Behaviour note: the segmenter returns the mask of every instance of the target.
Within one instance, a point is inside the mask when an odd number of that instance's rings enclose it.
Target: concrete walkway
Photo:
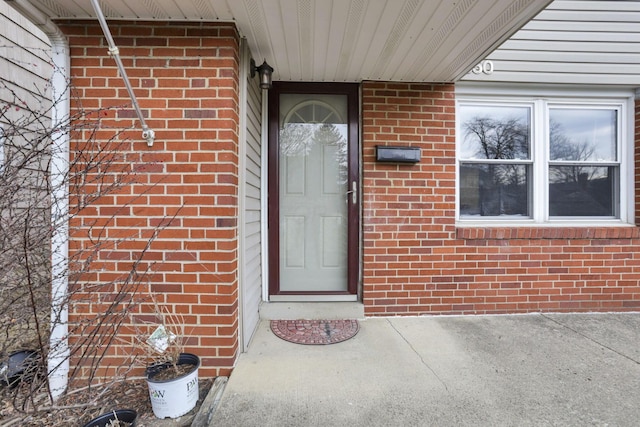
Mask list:
[[[470,317],[373,318],[363,320],[357,336],[342,343],[326,346],[306,346],[289,343],[278,338],[270,331],[268,321],[261,322],[248,352],[242,355],[227,384],[210,426],[526,426],[640,426],[640,314],[537,314],[520,316]]]

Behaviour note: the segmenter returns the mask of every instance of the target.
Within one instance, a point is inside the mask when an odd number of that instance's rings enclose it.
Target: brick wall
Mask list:
[[[125,364],[139,327],[146,321],[154,321],[154,310],[147,297],[152,294],[160,306],[179,316],[189,338],[186,350],[198,354],[202,358],[201,378],[229,374],[238,350],[238,96],[239,38],[234,26],[226,24],[184,23],[110,22],[110,27],[148,125],[156,134],[155,144],[149,148],[141,137],[140,126],[112,57],[108,55],[106,42],[99,25],[83,21],[59,23],[70,40],[72,83],[75,97],[74,112],[88,113],[76,118],[87,128],[73,132],[71,144],[72,160],[102,155],[111,170],[105,175],[74,162],[76,179],[71,188],[72,213],[71,228],[72,291],[70,323],[75,332],[70,341],[80,350],[71,361],[83,378],[91,375],[88,367],[110,339],[110,333],[103,334],[85,322],[110,311],[123,312],[127,302],[114,301],[119,290],[136,300],[131,308],[135,320],[124,319],[121,326],[115,315],[108,323],[119,330],[96,375],[111,374]],[[78,205],[90,194],[120,178],[124,183],[86,206]],[[134,127],[112,140],[119,128]],[[95,354],[81,362],[80,353]],[[97,143],[87,143],[93,134]],[[89,336],[93,337],[91,343],[82,342]]]
[[[640,310],[640,234],[636,228],[537,228],[457,228],[455,222],[455,119],[454,86],[445,84],[441,85],[382,83],[367,82],[363,87],[363,234],[364,245],[363,294],[366,315],[468,314],[577,311]],[[375,163],[375,146],[379,144],[420,146],[422,159],[416,166]],[[640,131],[636,125],[636,146],[640,141]],[[636,124],[640,118],[640,109],[636,108]]]

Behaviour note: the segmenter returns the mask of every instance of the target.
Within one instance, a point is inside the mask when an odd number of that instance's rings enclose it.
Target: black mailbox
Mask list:
[[[420,161],[420,148],[416,147],[385,146],[384,146],[376,146],[376,160],[380,162],[410,163],[416,163]]]

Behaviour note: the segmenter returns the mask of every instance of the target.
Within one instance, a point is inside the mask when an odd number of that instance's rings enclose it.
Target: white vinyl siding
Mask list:
[[[12,103],[16,101],[26,103],[29,108],[40,111],[46,111],[48,101],[46,97],[48,89],[48,82],[52,72],[49,41],[43,33],[3,1],[0,6],[0,111],[5,102]],[[5,114],[23,114],[14,107],[6,110]]]
[[[556,0],[486,58],[493,66],[493,73],[469,73],[461,80],[466,81],[579,84],[636,86],[640,85],[640,1],[582,1]]]
[[[242,269],[243,319],[243,345],[246,349],[259,321],[259,308],[262,297],[261,206],[261,140],[262,118],[262,92],[258,85],[258,79],[247,75],[246,136],[244,154],[244,198],[243,203],[244,209],[242,217],[243,225],[243,265]]]
[[[0,173],[2,173],[4,169],[5,157],[5,146],[4,142],[5,138],[4,133],[4,129],[2,124],[0,121]]]
[[[4,193],[3,208],[14,208],[27,206],[39,208],[38,212],[47,220],[49,215],[47,191],[47,170],[50,160],[48,154],[50,131],[51,99],[51,79],[53,72],[50,43],[46,35],[6,3],[0,1],[0,171],[4,174],[3,179],[15,182],[20,180],[19,191]],[[3,218],[19,219],[16,212]],[[13,227],[5,224],[9,230]],[[18,167],[9,168],[11,164]]]

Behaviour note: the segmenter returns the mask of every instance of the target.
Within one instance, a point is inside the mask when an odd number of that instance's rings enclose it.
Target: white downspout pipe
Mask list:
[[[68,342],[68,267],[69,217],[69,183],[67,178],[69,174],[69,131],[59,127],[70,116],[69,80],[70,60],[67,40],[62,36],[51,37],[53,61],[57,70],[52,78],[52,87],[53,99],[58,101],[53,110],[53,129],[57,129],[57,134],[53,135],[52,147],[54,151],[51,164],[52,198],[52,224],[56,225],[53,231],[52,238],[52,327],[50,339],[50,351],[48,363],[50,393],[55,398],[61,395],[67,388],[70,352]]]
[[[52,110],[51,125],[52,132],[51,172],[51,218],[53,229],[51,246],[52,254],[52,298],[50,344],[47,363],[50,393],[54,399],[62,395],[67,388],[68,382],[70,351],[68,341],[68,307],[67,303],[68,287],[69,192],[67,179],[69,171],[69,141],[68,122],[70,115],[69,77],[70,73],[70,53],[67,39],[57,26],[43,13],[26,0],[8,0],[13,7],[43,31],[50,39],[52,50],[52,59],[54,68],[52,78],[52,99],[54,103]]]

